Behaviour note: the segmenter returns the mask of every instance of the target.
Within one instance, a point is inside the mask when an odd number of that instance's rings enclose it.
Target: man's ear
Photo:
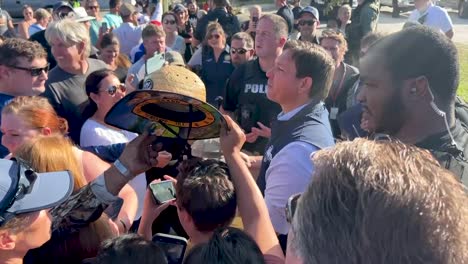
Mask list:
[[[285,43],[286,45],[287,39],[286,37],[281,37],[279,41],[279,43],[280,47],[284,47]]]
[[[307,77],[302,78],[301,83],[300,81],[299,93],[304,95],[308,97],[309,93],[310,95],[310,91],[312,88],[313,81],[312,77],[309,76]]]
[[[81,42],[77,44],[77,47],[80,55],[83,55],[85,51],[86,44],[85,42]]]
[[[10,76],[11,73],[9,67],[8,67],[4,65],[0,65],[0,79],[4,79],[2,78]]]
[[[16,244],[16,235],[12,234],[9,230],[3,230],[1,231],[0,232],[0,250],[12,250],[15,248]]]

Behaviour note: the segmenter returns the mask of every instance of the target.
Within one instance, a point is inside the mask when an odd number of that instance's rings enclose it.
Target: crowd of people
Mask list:
[[[264,15],[260,6],[251,6],[249,20],[241,24],[227,0],[212,0],[202,9],[195,0],[174,4],[164,13],[160,1],[137,2],[109,0],[110,12],[103,15],[97,0],[86,0],[81,3],[57,2],[52,10],[24,8],[24,20],[18,25],[17,34],[3,38],[0,47],[0,109],[1,113],[0,180],[0,263],[174,263],[167,248],[152,241],[161,233],[188,239],[188,246],[180,263],[458,263],[468,263],[468,107],[457,94],[460,77],[459,58],[451,27],[430,22],[431,13],[442,11],[429,0],[417,0],[416,9],[402,30],[391,34],[377,32],[379,12],[376,0],[359,0],[355,10],[345,3],[321,31],[319,10],[311,6],[302,7],[297,0],[292,7],[284,0],[277,0],[278,13]],[[220,131],[215,137],[191,132],[193,116],[189,116],[189,135],[184,139],[178,134],[182,129],[168,122],[162,132],[147,125],[139,134],[109,124],[105,119],[122,100],[145,90],[184,96],[181,105],[204,105],[206,112],[219,110],[222,120],[213,119]],[[173,183],[175,200],[159,203],[148,186],[163,181]],[[194,113],[179,113],[180,105],[152,111],[173,111],[165,119],[182,119]],[[155,69],[154,61],[159,59],[165,62]]]

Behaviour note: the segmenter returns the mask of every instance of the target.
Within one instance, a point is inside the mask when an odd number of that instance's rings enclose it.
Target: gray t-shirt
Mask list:
[[[88,75],[95,71],[108,68],[107,66],[103,61],[87,58],[89,67],[86,73],[81,75],[77,75],[69,73],[60,68],[58,65],[51,70],[48,75],[48,79],[46,83],[46,89],[43,96],[47,97],[59,116],[63,117],[68,121],[69,129],[69,134],[71,138],[75,143],[79,144],[79,142],[81,127],[86,119],[94,113],[84,113],[89,103],[89,100],[85,88],[85,82]]]

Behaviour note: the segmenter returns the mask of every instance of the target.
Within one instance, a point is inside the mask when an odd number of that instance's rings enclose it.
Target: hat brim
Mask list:
[[[13,204],[7,211],[16,215],[25,213],[38,211],[54,207],[64,202],[71,194],[73,190],[73,176],[67,171],[61,171],[59,172],[37,173],[37,177],[33,185],[31,192],[26,194],[20,199],[16,200]],[[16,178],[18,165],[15,163],[10,161],[12,164],[9,173],[14,173]]]
[[[227,126],[226,121],[222,115],[216,108],[209,104],[194,98],[175,93],[151,90],[141,90],[130,93],[115,104],[105,117],[105,122],[110,125],[126,130],[141,134],[149,125],[159,136],[171,138],[180,138],[190,140],[206,139],[219,137],[221,132],[221,128]]]
[[[313,12],[309,11],[301,11],[298,16],[299,18],[304,14],[311,14],[315,19],[319,20],[319,19]]]
[[[91,16],[85,16],[87,17],[78,18],[74,21],[79,22],[83,22],[90,21],[95,19],[95,17]]]

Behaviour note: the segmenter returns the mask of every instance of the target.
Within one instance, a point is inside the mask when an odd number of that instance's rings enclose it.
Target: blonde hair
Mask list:
[[[166,35],[162,27],[163,26],[157,26],[153,24],[149,24],[143,29],[142,34],[142,39],[146,39],[152,37],[160,37],[165,38],[166,36]]]
[[[68,139],[59,134],[46,136],[40,135],[34,140],[28,142],[20,146],[16,152],[15,156],[25,160],[32,169],[37,172],[48,172],[68,170],[72,175],[74,179],[74,193],[87,184],[85,177],[84,178],[82,167],[76,156],[72,142]],[[113,234],[107,222],[107,217],[103,215],[97,220],[87,226],[80,229],[78,236],[64,239],[62,243],[67,246],[61,248],[66,251],[79,247],[87,254],[92,254],[89,252],[97,252],[101,242],[113,236]]]
[[[70,46],[75,45],[82,43],[85,45],[84,58],[89,57],[91,50],[90,37],[89,32],[83,24],[69,19],[63,19],[56,21],[52,22],[47,28],[45,32],[45,36],[48,43],[51,43],[52,39],[57,38],[63,42]]]
[[[18,96],[11,100],[2,110],[2,114],[12,114],[16,115],[31,128],[43,128],[47,127],[50,128],[52,133],[66,134],[68,130],[68,122],[63,118],[59,117],[52,106],[46,98],[38,96]]]
[[[42,8],[38,8],[34,13],[34,18],[39,21],[40,20],[41,20],[45,18],[51,17],[51,15],[46,9]]]

